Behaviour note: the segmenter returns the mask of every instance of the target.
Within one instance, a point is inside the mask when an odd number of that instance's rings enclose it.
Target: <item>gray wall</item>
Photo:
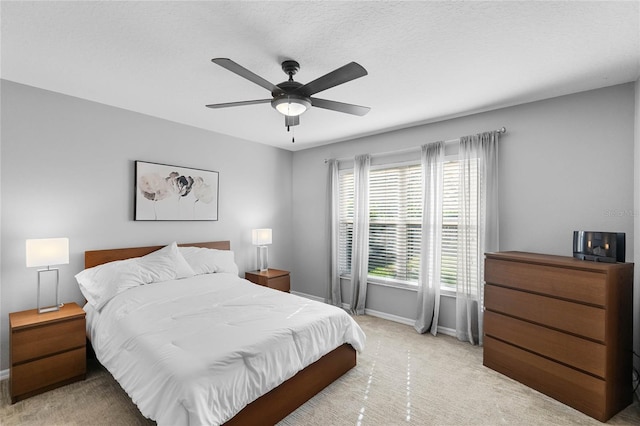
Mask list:
[[[563,255],[572,255],[572,232],[579,229],[624,232],[627,236],[627,261],[634,260],[634,83],[629,83],[425,125],[297,152],[293,156],[294,271],[299,283],[297,290],[322,297],[326,297],[328,285],[328,237],[326,231],[327,167],[323,159],[351,157],[356,154],[389,152],[440,140],[449,140],[465,135],[506,126],[508,132],[502,136],[499,149],[500,197],[500,249],[527,251]],[[416,292],[370,284],[367,299],[367,308],[400,319],[415,319]],[[452,298],[444,298],[441,307],[441,325],[454,329],[455,305]],[[636,319],[636,335],[640,328]]]
[[[564,255],[571,253],[571,232],[577,228],[627,232],[627,261],[640,254],[633,234],[640,198],[634,206],[634,182],[640,189],[640,130],[636,130],[635,142],[636,174],[634,179],[634,119],[640,123],[635,103],[640,103],[639,85],[626,84],[425,125],[298,152],[290,152],[2,80],[0,160],[0,263],[0,369],[8,369],[8,313],[36,306],[36,271],[25,267],[24,239],[69,236],[71,251],[70,265],[60,266],[63,301],[82,301],[73,275],[82,269],[83,252],[89,249],[210,240],[230,239],[241,271],[254,268],[255,254],[250,242],[250,228],[273,227],[275,240],[270,249],[270,264],[292,271],[292,290],[324,298],[327,292],[326,173],[325,158],[343,158],[366,152],[380,153],[506,126],[509,132],[502,137],[500,148],[501,216],[501,249],[533,251]],[[133,161],[142,160],[220,171],[220,220],[216,222],[133,222]],[[401,319],[415,319],[416,293],[391,287],[370,286],[367,308]],[[441,314],[445,326],[453,327],[453,299],[444,299]],[[635,348],[640,353],[638,312],[640,281],[636,272]]]
[[[240,271],[255,269],[255,250],[251,243],[251,228],[273,227],[273,242],[269,252],[271,264],[284,269],[292,269],[291,186],[292,152],[266,146],[83,100],[2,80],[1,129],[1,245],[0,318],[1,334],[0,369],[8,369],[8,313],[36,307],[36,270],[25,267],[25,239],[68,236],[70,243],[70,264],[60,266],[61,300],[79,302],[83,300],[73,276],[83,268],[84,250],[195,241],[230,240]],[[219,220],[200,222],[133,222],[134,160],[138,160],[220,171]],[[296,286],[295,276],[291,285]]]

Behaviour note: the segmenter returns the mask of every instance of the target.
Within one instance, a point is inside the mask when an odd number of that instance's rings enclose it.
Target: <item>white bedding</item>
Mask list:
[[[294,375],[300,370],[344,343],[350,343],[358,352],[364,348],[365,335],[357,324],[345,311],[332,306],[256,285],[233,274],[219,273],[140,286],[118,294],[105,305],[100,312],[87,305],[87,330],[98,359],[118,381],[146,417],[156,420],[159,425],[214,425],[224,423],[248,404]]]

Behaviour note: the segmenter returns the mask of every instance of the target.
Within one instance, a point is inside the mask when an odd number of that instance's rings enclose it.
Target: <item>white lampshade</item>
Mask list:
[[[255,245],[262,246],[260,245],[272,244],[272,229],[266,228],[262,229],[252,229],[252,244]]]
[[[56,265],[69,264],[69,242],[68,238],[50,238],[48,239],[30,239],[26,240],[26,267],[34,267]]]

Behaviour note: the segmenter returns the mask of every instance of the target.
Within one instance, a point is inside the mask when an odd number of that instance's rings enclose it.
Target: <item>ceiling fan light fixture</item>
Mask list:
[[[271,104],[277,111],[286,116],[298,116],[305,112],[309,108],[311,107],[311,103],[309,99],[301,96],[293,95],[283,95],[272,100]]]

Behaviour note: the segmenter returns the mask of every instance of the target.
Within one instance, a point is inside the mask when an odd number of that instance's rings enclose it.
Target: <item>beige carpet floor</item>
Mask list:
[[[358,358],[358,366],[342,377],[282,421],[280,425],[477,425],[597,425],[601,423],[569,407],[489,369],[482,366],[482,350],[447,336],[418,335],[411,327],[368,316],[356,317],[367,334],[367,348]],[[145,419],[111,376],[98,363],[90,363],[87,379],[11,405],[8,393],[8,381],[0,382],[0,425],[145,425],[154,423]],[[615,425],[640,425],[640,404],[637,401],[607,422]]]

